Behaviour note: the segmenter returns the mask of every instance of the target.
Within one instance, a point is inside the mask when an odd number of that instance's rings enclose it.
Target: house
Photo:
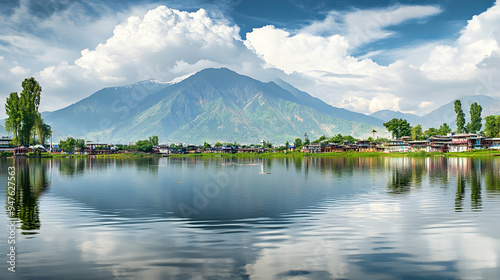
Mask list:
[[[444,153],[449,151],[452,140],[451,137],[447,136],[441,136],[435,135],[437,136],[432,136],[427,139],[426,153],[427,152],[437,152]]]
[[[356,144],[357,150],[360,152],[375,152],[377,151],[375,143],[365,140],[360,140],[362,141],[357,141]]]
[[[239,148],[239,146],[236,150],[236,153],[261,153],[265,152],[265,149],[263,148],[256,148],[252,147],[246,148]]]
[[[500,138],[485,138],[483,144],[484,142],[484,149],[491,149],[500,150]]]
[[[294,152],[295,150],[295,146],[293,145],[287,145],[285,149],[286,149],[287,152]]]
[[[10,137],[6,137],[4,136],[0,138],[0,148],[8,148],[10,147],[10,143],[11,139]]]
[[[410,147],[410,151],[413,152],[417,152],[426,151],[427,145],[428,140],[416,140],[412,141],[409,141],[408,143]]]
[[[321,144],[319,143],[313,143],[306,145],[302,148],[302,152],[311,153],[321,153]]]
[[[16,147],[14,150],[14,155],[25,155],[29,152],[31,152],[31,149],[30,149],[26,147],[20,146],[21,147]]]
[[[483,144],[485,137],[475,134],[456,134],[451,137],[451,139],[452,139],[449,152],[458,152],[469,151],[475,149],[481,149],[483,148]]]
[[[171,154],[171,147],[167,145],[159,145],[155,148],[157,148],[157,153],[162,154]]]
[[[322,152],[326,153],[337,152],[343,152],[344,150],[342,146],[334,142],[329,142],[322,150]]]
[[[407,152],[410,150],[410,146],[408,143],[408,138],[410,137],[403,137],[400,139],[395,139],[391,140],[389,144],[385,147],[384,151],[385,153],[400,152]]]

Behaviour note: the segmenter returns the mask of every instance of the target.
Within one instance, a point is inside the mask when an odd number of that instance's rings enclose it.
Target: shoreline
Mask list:
[[[168,155],[158,154],[114,154],[90,156],[85,154],[84,155],[50,154],[43,154],[40,156],[17,156],[1,157],[4,158],[92,158],[96,159],[107,158],[132,158],[155,157],[190,158],[188,157],[203,158],[229,157],[246,158],[284,158],[307,157],[425,157],[489,157],[500,156],[500,151],[495,151],[476,150],[472,151],[462,152],[457,153],[419,152],[400,152],[394,153],[364,152],[342,152],[320,153],[317,154],[313,153],[291,152],[287,153],[237,153],[233,154],[223,153],[209,153],[187,154],[172,154]]]

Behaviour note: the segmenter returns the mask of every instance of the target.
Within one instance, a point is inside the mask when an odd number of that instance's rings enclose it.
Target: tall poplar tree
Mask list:
[[[470,133],[476,133],[480,131],[482,127],[482,119],[481,117],[482,107],[475,102],[471,104],[470,111],[471,122],[467,125],[467,128]]]
[[[462,108],[461,101],[457,99],[454,103],[454,108],[456,115],[457,113],[456,119],[457,129],[457,133],[466,133],[467,131],[466,127],[465,126],[465,115],[463,112]]]

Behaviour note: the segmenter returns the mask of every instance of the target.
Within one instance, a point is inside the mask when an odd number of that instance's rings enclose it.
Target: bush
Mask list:
[[[0,157],[10,157],[14,154],[13,153],[12,151],[3,151],[1,152],[0,153]]]

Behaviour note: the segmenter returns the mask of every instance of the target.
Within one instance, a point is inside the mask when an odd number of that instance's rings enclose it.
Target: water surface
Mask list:
[[[15,165],[17,184],[17,213],[16,273],[7,272],[7,226],[0,227],[0,241],[4,263],[0,276],[8,276],[12,279],[437,279],[496,279],[500,273],[500,159],[443,158],[308,158],[302,159],[178,158],[100,159],[0,159],[0,180],[4,185],[0,206],[6,210],[7,192],[7,168]],[[2,214],[0,224],[9,224],[7,214]]]

